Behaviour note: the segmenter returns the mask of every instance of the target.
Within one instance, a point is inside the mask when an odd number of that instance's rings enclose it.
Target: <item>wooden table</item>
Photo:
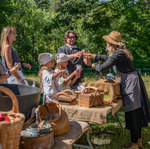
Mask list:
[[[118,99],[120,100],[117,100],[117,102],[109,104],[105,104],[101,106],[89,108],[76,105],[62,105],[62,109],[67,113],[68,117],[70,120],[74,120],[83,121],[91,123],[103,124],[107,122],[107,114],[111,112],[111,113],[114,117],[116,113],[123,105],[122,99]]]
[[[108,121],[107,116],[110,112],[114,117],[113,119],[117,121],[120,125],[122,129],[123,134],[124,136],[124,129],[118,117],[117,112],[123,105],[123,103],[122,99],[118,99],[115,103],[107,104],[105,104],[102,106],[95,107],[89,108],[76,105],[62,105],[62,109],[67,113],[69,119],[72,120],[82,121],[95,124],[104,124]]]
[[[93,149],[93,147],[89,139],[89,132],[90,128],[87,122],[91,123],[104,124],[107,122],[107,114],[111,112],[112,115],[116,117],[120,124],[122,128],[123,133],[124,135],[124,130],[118,118],[116,113],[123,105],[122,99],[118,99],[116,103],[108,104],[103,105],[103,106],[88,108],[75,105],[62,105],[62,109],[67,113],[68,117],[70,120],[71,127],[71,131],[64,135],[59,137],[55,137],[54,143],[55,141],[54,147],[51,149],[72,149],[72,146],[80,147],[84,148]],[[75,144],[75,142],[85,133],[87,137],[88,147],[87,145]]]

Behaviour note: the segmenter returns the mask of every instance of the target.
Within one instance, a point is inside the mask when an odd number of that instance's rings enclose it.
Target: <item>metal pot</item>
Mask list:
[[[19,108],[19,112],[24,114],[26,116],[26,120],[27,118],[28,113],[33,109],[31,108],[37,107],[39,104],[40,97],[41,91],[41,89],[36,87],[22,85],[16,84],[0,84],[0,86],[3,86],[8,88],[13,91],[13,92],[16,96],[18,100]],[[8,111],[12,109],[12,102],[9,96],[5,95],[4,93],[0,92],[0,111]]]

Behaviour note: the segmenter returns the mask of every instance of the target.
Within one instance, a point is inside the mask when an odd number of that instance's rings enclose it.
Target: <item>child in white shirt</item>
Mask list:
[[[40,86],[43,92],[43,103],[47,100],[53,100],[53,95],[58,93],[59,92],[63,91],[62,90],[58,84],[56,79],[58,76],[62,74],[66,74],[65,70],[61,70],[56,73],[55,72],[52,68],[55,66],[54,56],[52,54],[48,53],[41,53],[40,55],[39,53],[39,57],[38,59],[41,66],[42,64],[42,66],[39,72],[40,82]]]
[[[68,89],[72,89],[69,87],[71,86],[75,83],[78,78],[80,78],[81,74],[81,70],[76,70],[72,73],[70,75],[67,69],[68,62],[68,58],[66,54],[62,53],[58,53],[56,56],[57,60],[56,63],[57,61],[56,69],[55,67],[55,72],[59,72],[61,70],[65,70],[66,72],[66,74],[63,74],[59,76],[58,77],[57,79],[59,80],[57,81],[59,86],[60,86],[62,90]]]

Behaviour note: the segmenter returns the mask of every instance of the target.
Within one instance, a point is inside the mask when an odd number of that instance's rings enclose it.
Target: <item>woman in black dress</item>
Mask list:
[[[96,68],[94,69],[99,72],[103,72],[113,67],[114,70],[117,74],[119,78],[121,87],[121,92],[124,105],[125,115],[126,128],[130,130],[131,141],[129,144],[125,145],[124,144],[124,148],[132,149],[133,148],[142,148],[141,135],[141,128],[144,127],[148,126],[148,122],[150,119],[150,106],[144,84],[139,74],[134,68],[132,61],[132,55],[126,47],[124,42],[122,41],[122,37],[120,33],[116,31],[113,31],[108,35],[103,36],[103,38],[107,43],[107,49],[109,53],[109,56],[105,55],[97,55],[91,54],[91,58],[95,58],[95,61],[106,61],[102,64],[98,64],[96,63],[92,64],[92,68]]]

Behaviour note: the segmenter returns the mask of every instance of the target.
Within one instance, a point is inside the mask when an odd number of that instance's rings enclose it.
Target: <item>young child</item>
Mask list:
[[[52,54],[48,53],[41,53],[40,55],[39,53],[39,57],[38,59],[41,66],[42,64],[42,66],[39,72],[40,82],[40,86],[43,92],[43,103],[47,100],[53,100],[53,95],[58,93],[58,92],[62,91],[58,84],[56,79],[59,75],[64,74],[66,74],[65,70],[61,70],[56,73],[55,72],[52,68],[53,68],[55,64],[54,57]]]
[[[69,75],[69,73],[67,69],[68,62],[68,58],[66,54],[62,53],[58,53],[56,56],[57,60],[57,64],[55,70],[55,72],[59,72],[61,70],[65,70],[66,72],[66,74],[64,74],[60,75],[57,79],[58,79],[58,84],[61,88],[63,90],[67,89],[71,89],[70,86],[71,86],[75,83],[78,78],[80,78],[81,72],[81,70],[76,70],[72,73]]]

